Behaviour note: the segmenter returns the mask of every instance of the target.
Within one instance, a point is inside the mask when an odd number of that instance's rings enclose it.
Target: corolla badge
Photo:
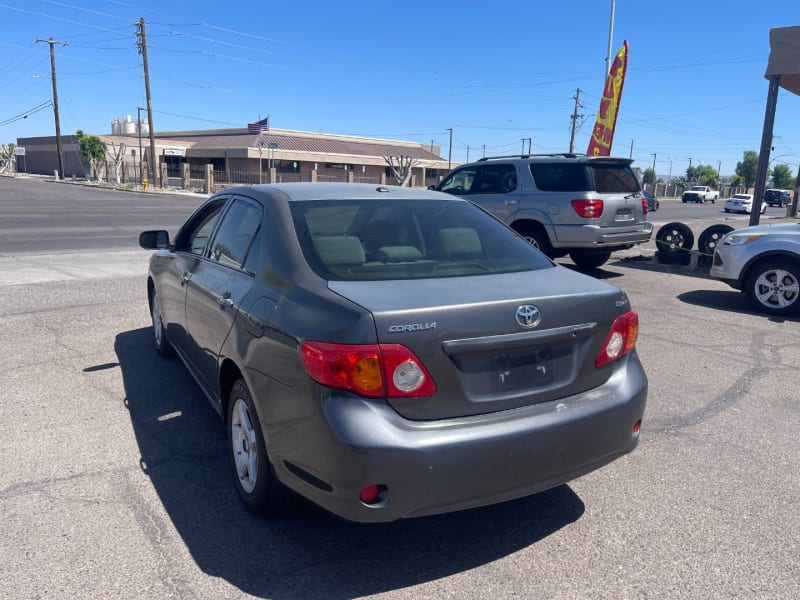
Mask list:
[[[541,313],[537,306],[526,304],[518,307],[515,314],[516,321],[522,328],[532,328],[537,326],[541,320]]]

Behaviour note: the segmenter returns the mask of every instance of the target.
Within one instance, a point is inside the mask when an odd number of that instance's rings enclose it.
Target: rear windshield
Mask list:
[[[638,192],[640,188],[637,179],[628,165],[624,164],[582,163],[573,162],[571,163],[530,163],[530,169],[537,188],[543,191],[618,193],[628,194]]]
[[[290,203],[294,223],[303,254],[310,267],[320,276],[329,280],[350,280],[354,281],[438,278],[528,271],[554,267],[553,263],[510,229],[471,203],[453,200],[345,200],[327,201],[300,201]]]

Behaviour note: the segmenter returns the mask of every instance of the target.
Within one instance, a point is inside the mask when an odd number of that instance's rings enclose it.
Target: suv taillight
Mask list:
[[[571,204],[576,213],[580,216],[586,218],[597,218],[602,215],[603,207],[603,201],[599,199],[576,199],[571,201]]]
[[[648,214],[648,205],[647,200],[646,198],[642,198],[641,202],[643,211],[643,214],[646,215]]]
[[[386,397],[421,397],[433,395],[436,391],[436,387],[429,373],[410,349],[398,344],[347,345],[313,341],[306,341],[301,346],[301,353],[307,374],[316,381],[331,388],[347,390],[362,396],[373,398]]]
[[[602,347],[595,360],[595,367],[599,367],[608,363],[613,362],[623,357],[634,348],[638,335],[639,322],[637,312],[629,311],[616,318],[604,342]]]

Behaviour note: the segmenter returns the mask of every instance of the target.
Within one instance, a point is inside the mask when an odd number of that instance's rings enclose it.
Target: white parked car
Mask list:
[[[733,287],[744,292],[754,308],[767,313],[780,316],[795,315],[800,311],[800,224],[796,223],[761,225],[737,229],[727,234],[716,246],[710,275],[724,281]]]
[[[724,212],[727,213],[732,213],[730,212],[750,214],[752,210],[753,200],[753,195],[749,194],[735,194],[725,201]],[[766,203],[762,203],[761,208],[761,215],[766,211]]]

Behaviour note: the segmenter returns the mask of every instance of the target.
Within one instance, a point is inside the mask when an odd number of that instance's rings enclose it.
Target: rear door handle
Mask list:
[[[223,295],[215,297],[217,301],[223,308],[232,308],[234,305],[234,301],[231,297],[231,291],[226,291]]]
[[[504,202],[506,206],[511,206],[516,205],[518,204],[517,200],[507,200]]]

